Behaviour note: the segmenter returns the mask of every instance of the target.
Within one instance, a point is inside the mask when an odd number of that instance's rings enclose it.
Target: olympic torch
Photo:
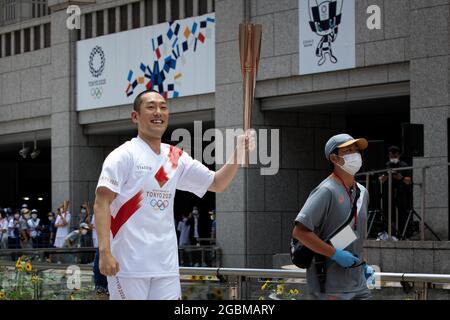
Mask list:
[[[241,68],[243,79],[243,83],[244,119],[244,131],[248,130],[251,126],[252,108],[254,98],[257,72],[260,58],[260,54],[262,33],[262,24],[242,23],[239,29],[239,39]],[[248,167],[249,161],[249,155],[247,150],[244,156],[243,167]]]

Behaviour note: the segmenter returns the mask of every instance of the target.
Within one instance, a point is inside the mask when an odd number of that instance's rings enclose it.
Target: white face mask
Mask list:
[[[398,158],[391,158],[390,161],[391,162],[395,164],[396,164],[400,161],[399,160]]]
[[[81,209],[81,213],[84,214],[87,212],[86,209]]]
[[[342,169],[351,175],[355,175],[360,169],[362,165],[362,161],[361,154],[358,152],[342,156],[345,162],[343,166],[339,165]]]
[[[81,233],[82,235],[86,235],[88,231],[86,229],[82,229],[84,230],[81,230]]]
[[[52,221],[53,219],[52,215],[51,217],[50,215],[48,218],[49,221]]]

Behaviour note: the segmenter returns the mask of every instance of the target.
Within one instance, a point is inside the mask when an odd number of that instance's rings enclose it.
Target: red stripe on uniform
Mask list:
[[[141,203],[143,191],[141,190],[134,196],[124,204],[122,206],[116,215],[116,216],[111,218],[111,231],[114,238],[117,233],[120,229],[126,222],[141,206],[140,201]]]

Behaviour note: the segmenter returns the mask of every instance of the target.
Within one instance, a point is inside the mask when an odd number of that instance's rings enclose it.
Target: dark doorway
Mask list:
[[[30,148],[24,159],[19,153],[22,148],[22,143],[6,144],[0,146],[1,159],[0,160],[0,173],[3,178],[3,182],[0,186],[0,193],[2,197],[0,200],[0,206],[9,207],[13,209],[20,208],[23,204],[27,204],[29,209],[38,209],[40,217],[44,217],[51,208],[51,157],[50,140],[45,140],[41,141],[37,141],[37,148],[41,151],[34,159],[30,157],[34,149],[34,145],[33,141],[26,141],[24,146]]]

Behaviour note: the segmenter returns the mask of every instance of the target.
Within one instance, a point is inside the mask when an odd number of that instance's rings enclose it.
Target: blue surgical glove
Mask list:
[[[354,264],[358,264],[360,262],[359,258],[356,257],[351,253],[347,251],[340,249],[336,249],[336,250],[335,254],[331,257],[332,260],[338,263],[341,267],[346,268],[353,266]]]
[[[373,276],[375,272],[375,270],[369,265],[365,264],[364,267],[364,274],[366,279],[367,279]]]

